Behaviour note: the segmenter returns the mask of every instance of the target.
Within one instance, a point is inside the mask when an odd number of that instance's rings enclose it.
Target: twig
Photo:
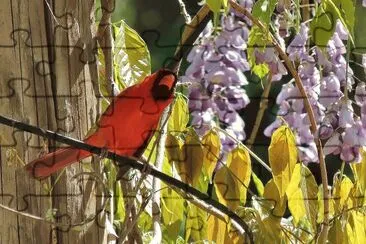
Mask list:
[[[255,141],[261,122],[264,115],[264,113],[268,106],[268,98],[271,87],[272,82],[271,80],[272,78],[271,71],[268,76],[267,83],[265,87],[261,97],[261,101],[259,106],[259,110],[257,114],[255,122],[250,136],[248,140],[247,141],[248,148],[251,149]]]
[[[186,23],[190,23],[191,21],[191,17],[188,13],[187,11],[184,3],[183,0],[178,0],[178,1],[180,8],[180,12],[183,16],[185,20]]]
[[[168,185],[182,190],[216,209],[232,219],[235,222],[244,229],[250,240],[250,243],[253,243],[253,235],[247,224],[235,213],[226,206],[211,198],[206,194],[194,188],[189,185],[166,174],[155,169],[155,167],[146,163],[145,161],[132,157],[123,156],[107,151],[103,148],[93,146],[72,138],[64,136],[52,131],[46,130],[0,115],[0,123],[24,131],[53,140],[63,143],[78,149],[84,150],[111,160],[119,167],[126,165],[137,170],[142,171],[148,169],[149,174],[160,179]]]
[[[314,141],[317,146],[318,150],[318,154],[321,172],[322,184],[323,184],[324,204],[324,223],[323,227],[322,234],[326,238],[329,230],[329,226],[325,216],[328,216],[329,212],[329,204],[328,199],[329,199],[327,172],[321,142],[319,139],[316,139],[317,135],[317,125],[313,111],[306,92],[303,85],[301,80],[296,70],[291,61],[285,52],[281,47],[271,33],[270,38],[273,45],[276,50],[284,61],[286,65],[292,76],[295,80],[296,85],[300,92],[303,98],[305,109],[309,117],[310,123],[310,128],[311,132],[314,137]],[[237,11],[241,13],[251,20],[255,25],[264,30],[266,29],[261,21],[253,17],[250,12],[249,12],[234,1],[233,0],[229,0],[229,5]]]

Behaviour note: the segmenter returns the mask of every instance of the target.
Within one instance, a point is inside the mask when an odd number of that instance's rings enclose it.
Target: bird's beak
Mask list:
[[[175,82],[175,78],[174,75],[170,74],[169,75],[165,75],[160,81],[159,84],[160,88],[162,86],[166,86],[167,91],[168,90],[171,90]]]

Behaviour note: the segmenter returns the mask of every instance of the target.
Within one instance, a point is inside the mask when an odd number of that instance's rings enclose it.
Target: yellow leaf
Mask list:
[[[274,180],[278,188],[281,197],[284,196],[292,175],[293,170],[297,162],[297,157],[298,157],[296,145],[295,138],[293,134],[290,129],[286,126],[281,126],[274,132],[271,139],[271,143],[269,147],[269,160]]]
[[[346,205],[346,200],[347,202],[348,198],[350,192],[353,187],[353,184],[351,180],[346,176],[344,176],[341,182],[338,178],[335,181],[332,196],[332,204],[334,204],[335,213],[337,214],[341,213]]]
[[[278,189],[273,179],[272,179],[265,185],[264,192],[264,196],[263,194],[264,199],[263,201],[267,202],[271,207],[272,205],[272,209],[267,209],[270,213],[270,215],[277,218],[281,218],[282,217],[284,213],[286,208],[286,204],[285,197],[281,197],[279,193]]]
[[[351,228],[350,227],[349,223],[346,224],[345,228],[343,227],[341,222],[339,218],[337,218],[333,223],[333,224],[330,229],[328,235],[328,239],[329,243],[335,244],[339,244],[350,243],[346,240],[348,240],[347,233],[347,228]]]
[[[173,132],[181,132],[185,131],[187,124],[189,120],[189,115],[188,106],[186,101],[183,97],[183,96],[178,94],[175,99],[171,114],[168,121],[168,131]]]
[[[256,243],[273,243],[278,244],[287,243],[288,240],[286,236],[284,236],[280,222],[281,222],[281,218],[275,217],[270,215],[264,219],[263,220],[259,225],[260,229],[259,228],[259,233],[255,234],[258,235],[255,239],[257,240]]]
[[[362,192],[358,182],[356,181],[351,189],[349,194],[349,198],[347,201],[346,206],[347,204],[347,209],[358,208],[362,207],[365,201],[365,196]]]
[[[227,165],[232,173],[233,175],[234,181],[236,186],[238,187],[240,195],[240,202],[244,205],[246,201],[247,189],[249,186],[250,179],[251,173],[251,162],[250,157],[248,151],[240,147],[237,147],[228,154],[227,159]]]
[[[229,169],[225,166],[224,166],[218,170],[215,175],[214,180],[214,185],[217,197],[220,203],[235,211],[235,209],[239,206],[240,202],[240,191],[238,186]]]
[[[314,177],[308,168],[299,163],[295,166],[291,180],[286,191],[286,193],[288,200],[288,206],[293,218],[296,227],[301,219],[307,218],[308,222],[309,220],[315,232],[316,228],[316,219],[318,211],[318,206],[317,195],[318,187]]]
[[[362,213],[357,211],[351,211],[350,214],[351,215],[349,219],[350,226],[352,227],[352,232],[350,232],[354,234],[354,243],[366,243],[366,231],[365,214]]]
[[[225,239],[227,235],[227,223],[226,223],[223,221],[212,215],[211,214],[208,218],[207,225],[207,239],[216,243],[225,243]]]
[[[215,168],[218,161],[221,148],[221,144],[219,135],[214,130],[210,130],[202,139],[203,149],[203,157],[204,155],[203,161],[203,165],[205,172],[209,178],[211,180],[213,172]]]
[[[185,160],[184,165],[183,165],[185,169],[184,173],[185,173],[189,183],[190,183],[194,186],[197,186],[199,182],[200,174],[202,173],[203,161],[203,149],[200,141],[198,136],[194,130],[190,128],[189,132],[186,137],[185,142],[183,146],[183,150],[185,154]]]
[[[350,165],[352,170],[355,177],[356,182],[358,182],[359,190],[364,195],[366,195],[366,154],[365,150],[362,149],[362,159],[360,163],[351,163]],[[366,198],[364,198],[364,203],[362,204],[366,205]]]

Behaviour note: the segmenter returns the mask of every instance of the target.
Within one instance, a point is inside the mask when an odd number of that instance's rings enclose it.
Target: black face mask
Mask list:
[[[166,100],[170,98],[174,90],[175,86],[177,82],[177,77],[175,73],[167,69],[163,69],[159,71],[156,79],[154,82],[151,92],[152,92],[152,95],[155,100]],[[161,79],[168,75],[173,75],[174,77],[174,82],[171,88],[164,84],[160,84]]]

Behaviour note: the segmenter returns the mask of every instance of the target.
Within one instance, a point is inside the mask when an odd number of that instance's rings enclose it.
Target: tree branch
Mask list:
[[[249,237],[250,243],[254,243],[253,239],[253,235],[248,225],[234,212],[224,205],[212,199],[207,195],[185,183],[182,182],[166,174],[157,170],[152,166],[142,160],[132,157],[121,156],[105,150],[105,149],[87,144],[79,140],[64,136],[52,131],[44,129],[34,126],[0,115],[0,123],[14,128],[47,138],[50,140],[54,140],[58,142],[66,144],[75,148],[87,151],[105,158],[111,159],[118,167],[126,165],[130,166],[132,168],[142,171],[147,169],[150,175],[158,178],[163,181],[168,185],[179,189],[191,195],[216,209],[230,218],[245,231],[245,234]]]

